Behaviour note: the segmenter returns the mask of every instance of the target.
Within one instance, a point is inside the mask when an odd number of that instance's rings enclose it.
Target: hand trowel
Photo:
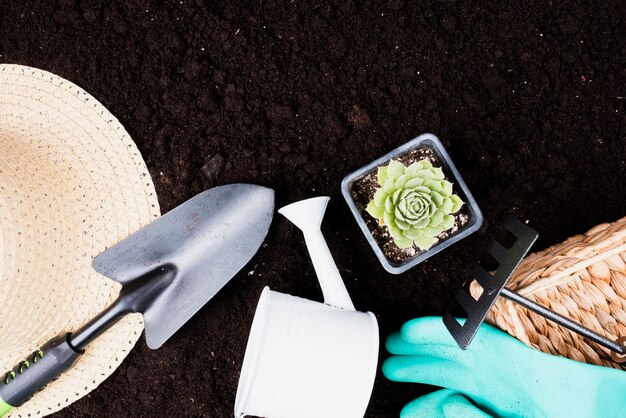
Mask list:
[[[52,339],[6,374],[0,382],[0,416],[20,405],[70,367],[80,356],[88,344],[109,328],[127,313],[143,313],[147,345],[152,349],[159,348],[227,283],[237,272],[243,268],[259,249],[268,231],[274,212],[274,193],[271,189],[247,184],[234,184],[214,188],[199,194],[100,254],[92,261],[95,271],[122,284],[119,297],[101,313],[76,331]]]

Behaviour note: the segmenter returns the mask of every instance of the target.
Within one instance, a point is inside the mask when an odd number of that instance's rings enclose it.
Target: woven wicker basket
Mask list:
[[[526,297],[578,322],[599,333],[613,339],[626,337],[626,216],[617,222],[598,225],[584,234],[572,237],[559,244],[525,258],[510,280],[508,287]],[[610,359],[608,350],[500,296],[488,316],[487,321],[514,336],[526,344],[547,353],[559,355],[583,362],[626,370],[626,363],[620,364]],[[482,290],[473,282],[469,291],[476,298]]]

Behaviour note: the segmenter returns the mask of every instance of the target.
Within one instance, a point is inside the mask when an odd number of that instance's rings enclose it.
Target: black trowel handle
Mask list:
[[[72,365],[83,352],[74,349],[69,341],[70,333],[53,339],[44,344],[41,349],[37,351],[20,363],[12,370],[3,375],[0,384],[0,417],[12,407],[17,407],[23,404],[37,392],[72,366]]]

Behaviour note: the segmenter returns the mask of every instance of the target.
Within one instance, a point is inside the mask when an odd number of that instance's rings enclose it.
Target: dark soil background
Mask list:
[[[117,116],[136,141],[154,178],[164,212],[210,186],[233,182],[254,182],[276,189],[278,206],[309,196],[331,195],[323,230],[357,308],[378,314],[382,338],[412,317],[443,313],[491,227],[509,214],[527,221],[542,234],[537,250],[603,222],[623,217],[626,207],[626,11],[622,1],[574,2],[416,2],[396,0],[385,2],[227,1],[193,0],[171,1],[5,1],[0,2],[0,61],[35,66],[67,78],[90,92]],[[88,416],[151,417],[230,417],[249,328],[262,287],[320,300],[321,296],[301,234],[284,219],[277,215],[266,244],[246,269],[159,351],[151,352],[142,340],[115,374],[91,394],[55,416],[60,417]],[[365,241],[340,194],[339,183],[346,174],[421,133],[431,131],[441,138],[484,212],[487,222],[480,232],[400,276],[386,274]],[[432,388],[389,382],[379,375],[368,412],[368,417],[394,417],[405,403]],[[219,154],[204,171],[200,168]]]

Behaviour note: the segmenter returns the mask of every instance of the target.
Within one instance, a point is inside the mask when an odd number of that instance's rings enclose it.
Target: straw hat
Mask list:
[[[0,371],[8,370],[52,337],[77,329],[113,301],[119,292],[120,285],[96,273],[91,267],[92,258],[158,216],[159,208],[153,184],[141,155],[125,129],[97,100],[72,83],[45,71],[17,65],[0,65]],[[10,417],[44,416],[61,409],[93,390],[115,370],[140,337],[143,327],[141,315],[136,314],[125,318],[91,344],[75,366],[24,405],[9,412]]]

